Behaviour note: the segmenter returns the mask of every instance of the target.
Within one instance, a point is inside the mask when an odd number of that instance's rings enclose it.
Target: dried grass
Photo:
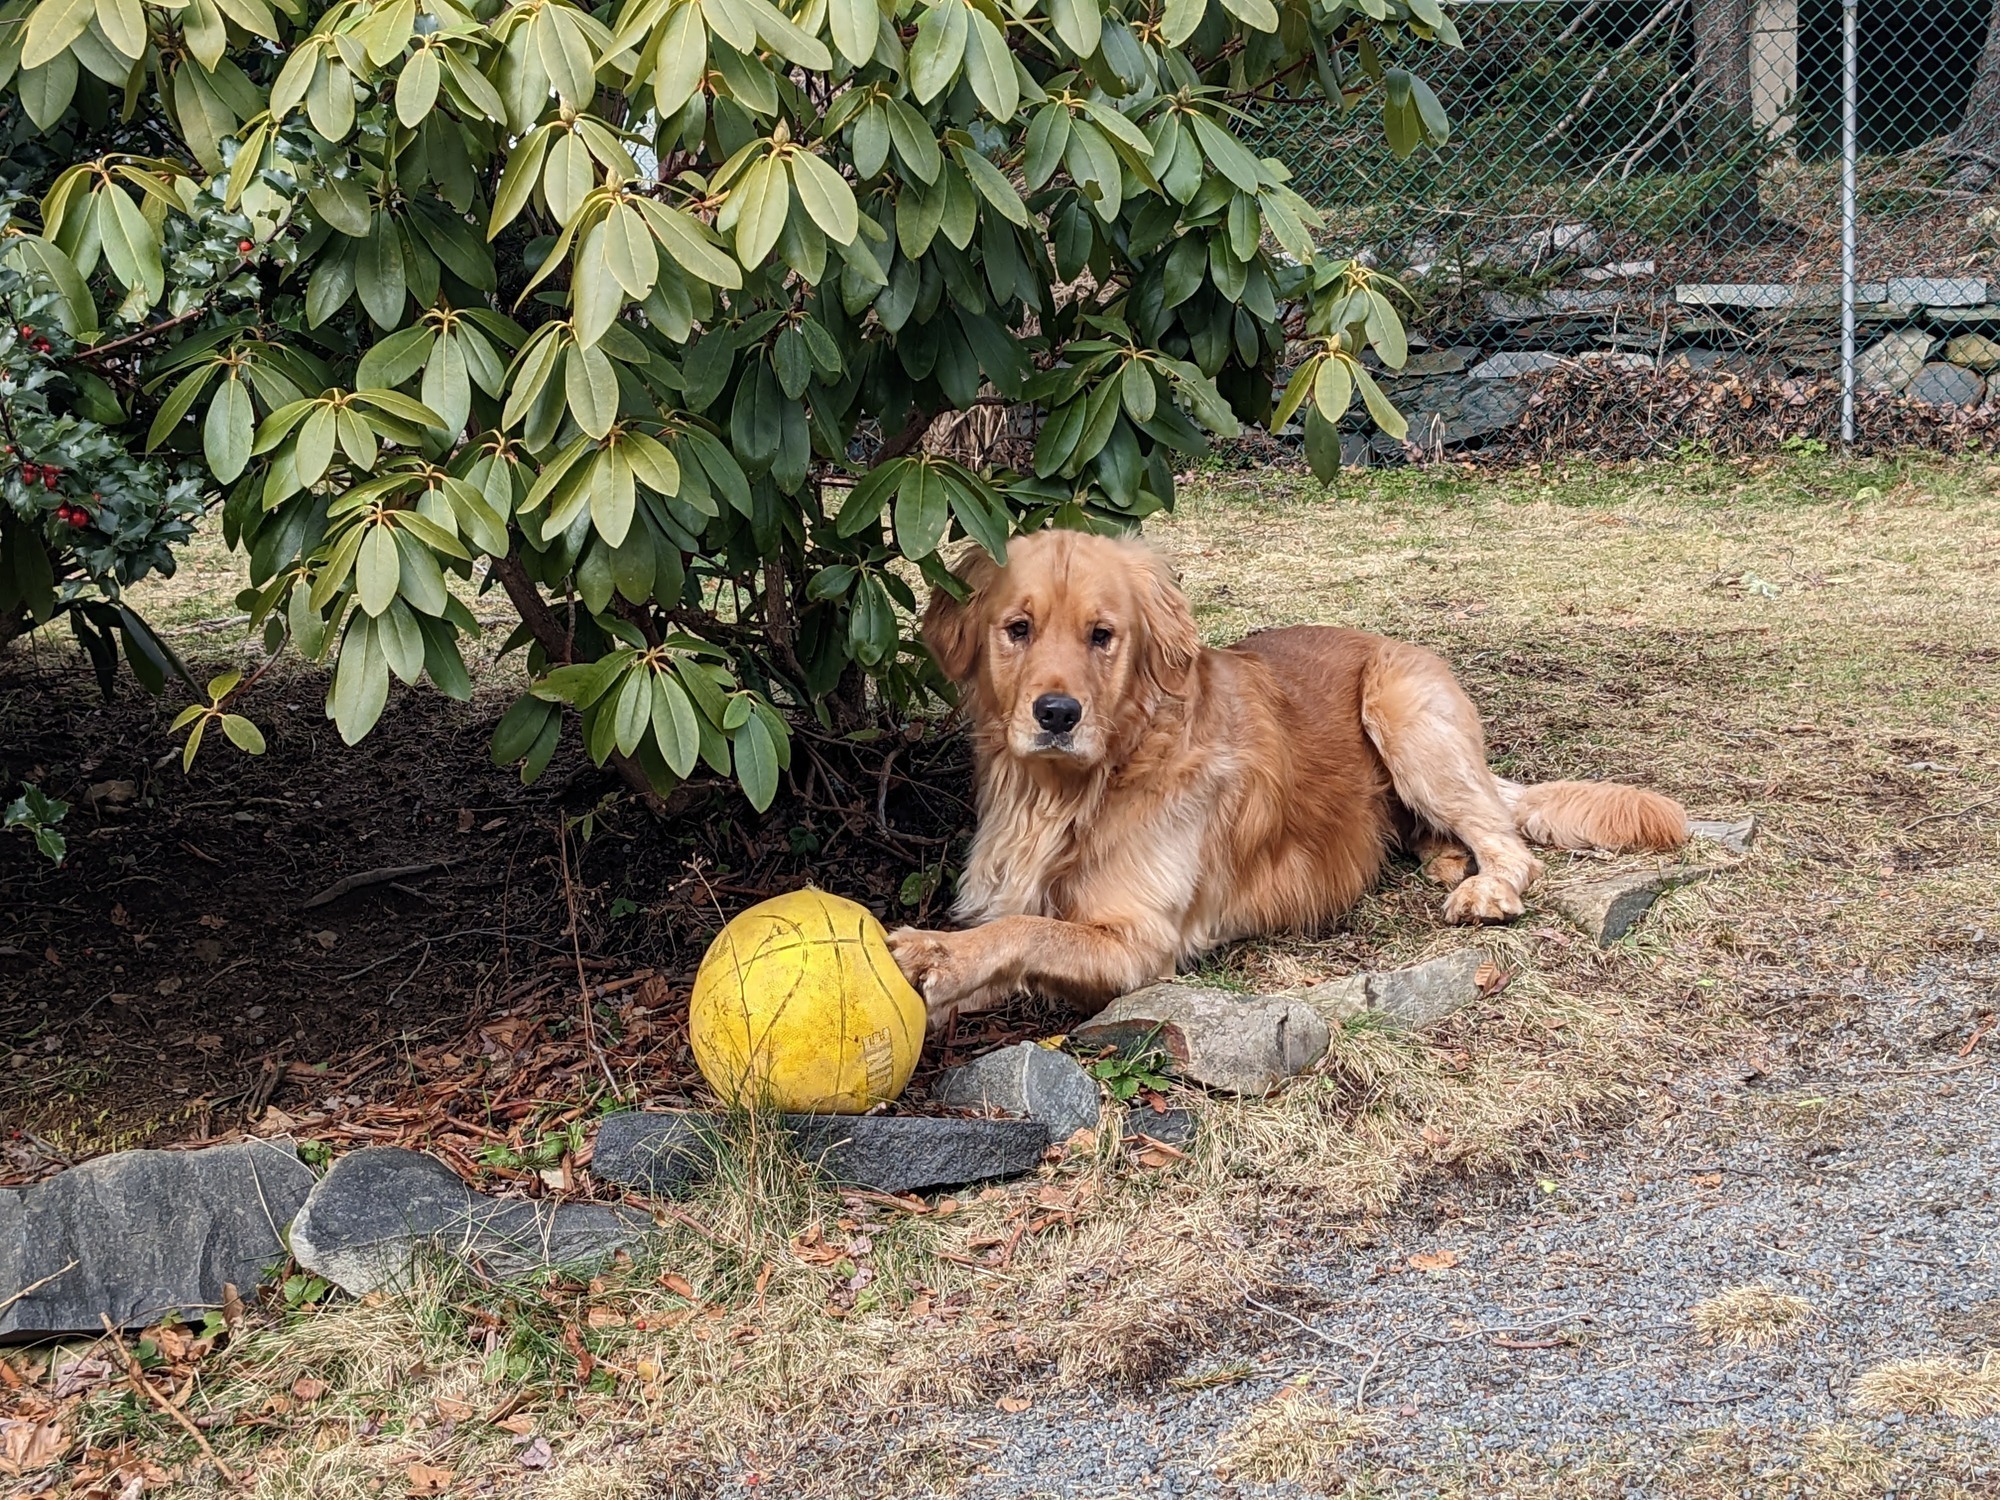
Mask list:
[[[1294,1386],[1258,1407],[1222,1440],[1216,1472],[1234,1481],[1304,1487],[1316,1492],[1331,1493],[1361,1475],[1349,1455],[1385,1431],[1381,1419],[1336,1405],[1303,1388]]]
[[[1690,1313],[1696,1333],[1711,1343],[1751,1348],[1769,1348],[1799,1335],[1820,1318],[1808,1299],[1761,1285],[1745,1285],[1728,1289],[1695,1304]]]
[[[1969,1420],[2000,1415],[2000,1352],[1989,1352],[1976,1368],[1943,1358],[1923,1358],[1894,1361],[1866,1372],[1855,1380],[1852,1392],[1855,1409],[1870,1413],[1934,1414]]]

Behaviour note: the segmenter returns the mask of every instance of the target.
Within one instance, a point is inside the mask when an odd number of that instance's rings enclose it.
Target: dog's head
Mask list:
[[[924,640],[945,674],[967,693],[978,721],[1013,754],[1086,769],[1100,763],[1164,701],[1183,693],[1200,645],[1193,618],[1167,564],[1142,544],[1069,531],[1046,531],[1013,540],[1004,568],[977,549],[958,564],[957,574],[972,592],[963,603],[941,590],[934,591],[923,621]]]

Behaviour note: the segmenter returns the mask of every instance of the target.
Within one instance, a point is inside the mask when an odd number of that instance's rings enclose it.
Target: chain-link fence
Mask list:
[[[1416,45],[1401,59],[1436,90],[1453,124],[1449,144],[1397,160],[1376,122],[1317,100],[1258,105],[1263,150],[1288,162],[1299,190],[1327,215],[1329,244],[1363,249],[1413,288],[1421,327],[1455,333],[1468,358],[1620,356],[1628,370],[1676,365],[1803,382],[1816,402],[1841,374],[1843,122],[1854,131],[1854,385],[1970,409],[1986,403],[1985,376],[2000,354],[2000,0],[1863,0],[1852,8],[1853,52],[1843,48],[1843,0],[1467,0],[1453,9],[1465,50]]]

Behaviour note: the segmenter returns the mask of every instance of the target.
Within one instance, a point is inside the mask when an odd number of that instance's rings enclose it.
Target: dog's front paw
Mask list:
[[[1514,885],[1496,876],[1476,874],[1466,879],[1454,889],[1444,905],[1443,913],[1446,921],[1463,925],[1508,921],[1523,915],[1524,908],[1519,892]]]
[[[954,1017],[961,1002],[975,986],[968,982],[964,960],[956,945],[960,935],[902,927],[887,934],[890,951],[906,978],[925,1000],[931,1030],[941,1030]]]

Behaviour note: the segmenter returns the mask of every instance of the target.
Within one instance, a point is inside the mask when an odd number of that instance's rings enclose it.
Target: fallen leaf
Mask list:
[[[1430,1272],[1441,1272],[1456,1266],[1461,1259],[1457,1251],[1447,1250],[1416,1254],[1409,1257],[1408,1264],[1414,1270]]]
[[[440,1396],[435,1400],[434,1407],[437,1414],[441,1419],[456,1422],[472,1419],[476,1409],[472,1403],[460,1399]]]
[[[455,1477],[454,1470],[418,1462],[409,1465],[406,1471],[407,1483],[406,1494],[410,1496],[431,1496],[443,1494]]]
[[[205,928],[214,929],[219,929],[225,925],[226,919],[218,915],[210,914],[205,914],[197,918],[197,924]]]
[[[239,1290],[233,1282],[224,1282],[221,1310],[225,1325],[233,1331],[240,1326],[246,1315],[245,1307]]]
[[[1720,1186],[1722,1181],[1722,1173],[1717,1172],[1697,1175],[1692,1178],[1693,1184],[1699,1187],[1712,1189]]]
[[[1435,1146],[1441,1146],[1447,1143],[1451,1139],[1449,1131],[1428,1125],[1421,1128],[1419,1135],[1428,1144]]]
[[[541,1437],[536,1437],[524,1447],[517,1456],[517,1462],[524,1468],[534,1470],[548,1469],[552,1461],[552,1451],[546,1439]]]
[[[1027,1411],[1032,1405],[1031,1399],[1025,1397],[1005,1396],[998,1399],[997,1405],[1000,1410],[1012,1414],[1017,1414]]]
[[[46,1467],[58,1461],[69,1444],[63,1428],[55,1422],[40,1423],[30,1420],[15,1419],[0,1422],[0,1457],[11,1472],[17,1475]]]
[[[592,1306],[586,1314],[586,1325],[593,1329],[617,1328],[626,1326],[627,1320],[622,1314],[608,1307]]]
[[[318,1400],[327,1394],[331,1387],[328,1382],[312,1376],[303,1376],[294,1381],[291,1392],[301,1403],[310,1403]]]
[[[518,1436],[531,1436],[536,1430],[535,1418],[527,1414],[516,1414],[502,1419],[494,1424],[501,1429]]]
[[[320,930],[313,935],[316,943],[324,950],[331,950],[339,941],[339,934],[331,930]]]
[[[471,832],[475,825],[476,815],[469,809],[459,809],[457,813],[456,825],[458,834],[466,834]]]
[[[678,1273],[666,1273],[659,1278],[659,1284],[674,1294],[688,1301],[692,1302],[696,1300],[696,1294],[690,1282]]]

